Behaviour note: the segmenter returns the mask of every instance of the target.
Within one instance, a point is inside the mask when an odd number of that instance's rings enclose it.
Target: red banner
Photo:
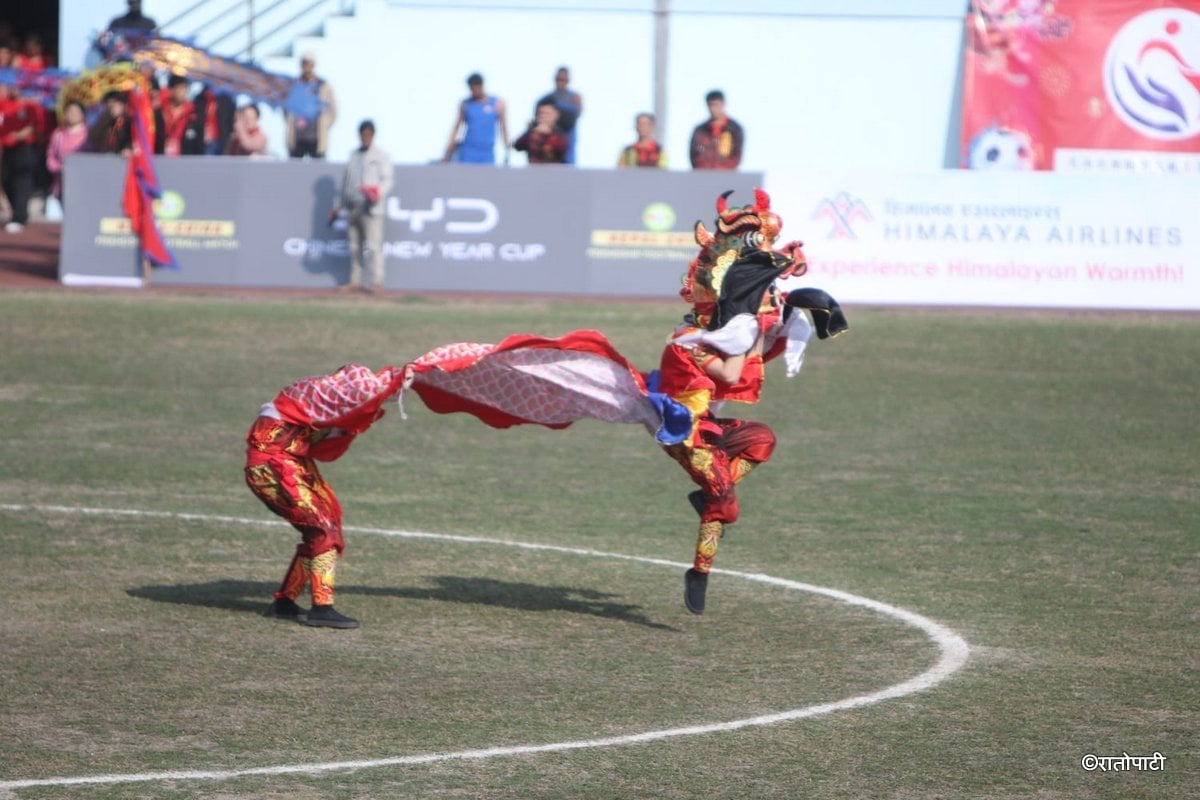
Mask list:
[[[963,166],[974,169],[1064,169],[1064,159],[1080,150],[1113,153],[1159,152],[1165,154],[1200,154],[1200,0],[973,0],[967,14],[963,102]]]

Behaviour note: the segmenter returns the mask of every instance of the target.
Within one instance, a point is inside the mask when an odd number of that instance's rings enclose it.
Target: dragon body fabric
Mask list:
[[[521,334],[508,337],[498,344],[458,343],[437,348],[411,363],[414,390],[430,409],[440,413],[469,412],[494,428],[505,428],[526,423],[561,429],[583,419],[643,425],[664,445],[680,441],[690,432],[692,422],[689,411],[650,387],[648,377],[632,366],[603,335],[595,331],[577,331],[556,339]]]

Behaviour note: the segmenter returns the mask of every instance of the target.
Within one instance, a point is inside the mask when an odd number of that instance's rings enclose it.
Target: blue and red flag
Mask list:
[[[141,88],[136,86],[129,96],[129,109],[133,139],[132,152],[127,161],[127,170],[122,205],[124,212],[130,221],[132,231],[138,239],[140,253],[155,266],[179,269],[179,264],[164,239],[153,214],[153,201],[161,196],[161,190],[153,161],[153,135],[154,117],[149,95]]]

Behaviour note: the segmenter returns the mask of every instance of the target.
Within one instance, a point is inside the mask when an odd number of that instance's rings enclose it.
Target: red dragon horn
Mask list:
[[[726,213],[727,209],[727,198],[733,194],[733,190],[728,190],[720,195],[716,203],[716,208],[719,215],[723,217]]]
[[[755,198],[755,209],[760,213],[766,212],[770,210],[770,197],[765,191],[760,188],[755,188],[754,192]]]

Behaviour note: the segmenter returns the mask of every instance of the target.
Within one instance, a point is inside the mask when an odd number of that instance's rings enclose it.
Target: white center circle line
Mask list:
[[[365,760],[281,765],[229,770],[190,770],[13,780],[0,780],[0,792],[32,787],[89,785],[185,780],[223,781],[242,777],[316,773],[463,760],[481,760],[501,757],[648,743],[676,737],[705,735],[814,717],[862,707],[925,691],[941,683],[965,665],[971,652],[968,643],[955,631],[912,611],[840,590],[765,575],[715,568],[713,573],[822,596],[896,619],[923,632],[939,649],[938,659],[930,668],[912,678],[877,691],[832,702],[724,722],[655,730],[620,736],[539,744],[507,746]],[[466,544],[480,544],[635,562],[686,570],[691,565],[662,559],[578,548],[471,536],[346,526],[347,532],[388,537],[437,540]],[[156,511],[41,505],[0,504],[3,511],[159,518],[256,526],[291,527],[283,520],[242,518],[233,516]]]

